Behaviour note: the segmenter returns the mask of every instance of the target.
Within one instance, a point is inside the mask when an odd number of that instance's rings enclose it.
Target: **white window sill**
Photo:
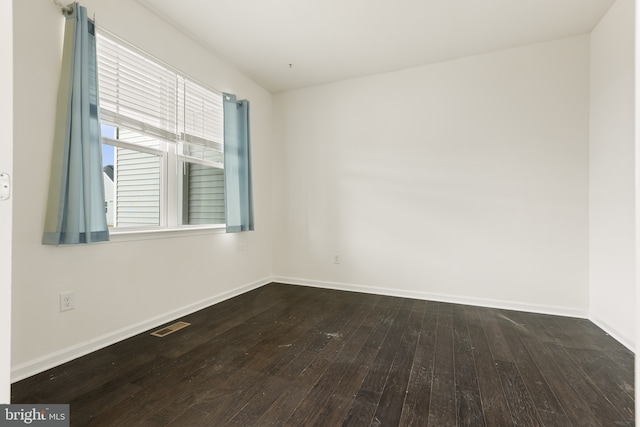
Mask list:
[[[120,242],[161,239],[202,235],[226,233],[226,226],[223,224],[220,225],[185,226],[177,228],[161,228],[129,229],[125,228],[119,229],[110,229],[110,242]]]

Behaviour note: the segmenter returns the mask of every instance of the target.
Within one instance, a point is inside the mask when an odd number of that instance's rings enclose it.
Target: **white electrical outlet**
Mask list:
[[[64,312],[66,311],[73,310],[75,307],[75,299],[74,292],[72,291],[68,291],[60,293],[60,312]]]
[[[340,255],[338,254],[334,254],[334,264],[340,264]]]

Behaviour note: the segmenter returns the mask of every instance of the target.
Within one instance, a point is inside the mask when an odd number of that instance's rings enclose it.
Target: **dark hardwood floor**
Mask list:
[[[142,334],[12,385],[12,403],[70,403],[71,425],[116,426],[341,426],[465,426],[634,426],[633,354],[587,320],[277,284],[271,284],[180,319],[193,324],[163,338]]]

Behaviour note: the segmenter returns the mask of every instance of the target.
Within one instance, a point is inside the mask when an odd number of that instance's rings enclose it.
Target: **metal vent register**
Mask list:
[[[173,324],[156,331],[151,333],[151,335],[158,337],[164,337],[170,334],[186,327],[190,325],[190,323],[184,322],[180,321],[182,322],[177,322]]]

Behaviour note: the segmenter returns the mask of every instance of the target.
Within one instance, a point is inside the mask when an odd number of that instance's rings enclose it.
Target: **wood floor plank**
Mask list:
[[[399,345],[395,355],[373,419],[372,425],[380,425],[391,426],[399,424],[402,413],[404,401],[398,397],[406,393],[407,388],[415,356],[416,348],[419,336],[421,330],[424,313],[419,310],[415,311],[412,310],[410,314]]]
[[[194,408],[187,411],[170,423],[166,424],[166,426],[175,427],[183,427],[187,426],[192,427],[208,427],[212,425],[215,425],[210,418],[210,414],[199,410]]]
[[[549,319],[549,323],[557,324],[559,328],[565,329],[572,337],[578,348],[596,348],[607,353],[608,357],[614,361],[624,372],[632,372],[634,368],[634,354],[629,350],[604,331],[592,323],[585,319],[574,319],[557,316],[553,316]],[[568,347],[565,343],[557,343]],[[633,384],[632,380],[629,384]]]
[[[531,396],[518,372],[517,368],[513,362],[509,362],[497,361],[496,364],[501,381],[507,397],[507,402],[510,408],[511,414],[515,425],[522,426],[529,426],[533,427],[542,425],[542,424]]]
[[[314,351],[315,356],[310,363],[290,385],[273,403],[265,413],[258,420],[256,425],[265,426],[282,426],[291,415],[300,402],[309,391],[309,383],[313,384],[328,367],[330,363],[329,360],[322,357]]]
[[[513,313],[506,311],[502,311],[497,314],[497,322],[502,331],[519,374],[523,381],[537,409],[555,413],[562,414],[563,410],[559,404],[555,396],[549,387],[544,377],[538,368],[521,339],[535,339],[535,331],[526,325],[517,322],[512,319]]]
[[[367,326],[363,326],[357,329],[354,335],[346,344],[327,369],[317,380],[308,393],[287,420],[285,424],[293,426],[312,425],[320,414],[317,410],[318,406],[323,407],[333,394],[336,387],[347,370],[348,367],[355,358],[364,344],[371,332],[371,327]],[[339,390],[336,394],[340,394]]]
[[[572,425],[576,427],[587,426],[597,426],[601,425],[588,406],[581,397],[566,379],[561,367],[557,363],[558,361],[550,351],[546,349],[546,344],[541,345],[534,341],[525,341],[525,344],[528,348],[536,364],[540,369],[554,394],[559,400],[569,422],[567,425]]]
[[[317,356],[317,353],[303,350],[277,375],[269,378],[253,397],[251,401],[245,403],[243,407],[228,421],[228,426],[238,426],[242,427],[247,426],[258,425],[258,421],[264,414],[274,403],[278,397],[286,391],[290,386],[294,379],[302,373]]]
[[[69,401],[75,420],[81,419],[87,422],[95,418],[100,418],[111,413],[130,414],[135,412],[139,408],[140,398],[151,398],[145,391],[145,382],[137,383],[136,380],[149,377],[156,368],[162,369],[167,366],[168,359],[161,357],[157,357],[152,360],[139,366],[137,370],[122,373],[88,392]],[[117,403],[117,412],[112,406]],[[131,405],[132,401],[137,401],[135,405]]]
[[[435,356],[435,340],[438,321],[438,304],[429,302],[425,308],[422,325],[419,336],[406,394],[403,404],[403,408],[400,421],[400,425],[407,426],[426,426],[428,421],[429,413],[429,406],[433,376],[433,372]]]
[[[353,403],[342,425],[366,425],[370,424],[375,414],[379,400],[384,388],[393,359],[402,336],[402,332],[404,325],[411,313],[410,309],[414,301],[406,301],[399,309],[380,351],[377,355],[360,389],[356,395]]]
[[[633,383],[629,383],[634,379],[628,378],[628,374],[604,352],[598,349],[582,349],[566,348],[565,350],[569,355],[577,366],[591,381],[599,390],[604,397],[613,405],[624,418],[632,419],[634,412],[634,400],[633,396],[634,390]]]
[[[349,317],[349,310],[343,310],[341,314],[332,317],[327,325],[321,329],[321,336],[312,341],[306,350],[311,352],[318,353],[309,366],[292,382],[291,386],[280,395],[272,405],[261,417],[258,421],[259,424],[270,425],[281,425],[288,419],[311,389],[318,379],[331,364],[337,353],[345,344],[344,339],[335,339],[336,330],[350,318],[354,321],[350,326],[354,328],[358,325],[355,321],[356,317]],[[344,331],[345,335],[350,337],[350,332]]]
[[[578,343],[574,337],[576,335],[572,333],[571,334],[569,326],[571,322],[564,324],[564,320],[560,322],[557,321],[556,316],[544,315],[536,316],[536,322],[545,329],[545,334],[552,338],[552,343],[563,345],[578,345]]]
[[[74,424],[82,425],[87,423],[98,416],[105,411],[113,411],[118,410],[119,406],[127,397],[131,396],[140,391],[141,388],[129,383],[116,388],[107,386],[93,390],[91,394],[79,397],[69,402],[70,406],[70,417],[74,420]]]
[[[465,310],[467,314],[473,356],[478,378],[478,386],[480,393],[484,417],[487,426],[494,426],[502,424],[509,424],[513,422],[506,398],[496,366],[496,363],[492,356],[488,340],[480,318],[478,307],[467,306]]]
[[[193,325],[164,338],[151,337],[148,331],[12,385],[12,403],[71,403],[72,426],[279,426],[286,425],[345,426],[382,425],[405,426],[584,426],[633,425],[634,409],[633,354],[587,320],[324,289],[273,283],[181,318]]]
[[[374,392],[366,389],[360,389],[354,399],[347,415],[341,425],[344,427],[370,426],[373,415],[373,411],[379,400],[379,393]]]
[[[30,394],[44,402],[54,400],[60,402],[68,401],[91,390],[102,383],[106,377],[101,372],[105,366],[110,366],[114,358],[113,354],[107,351],[103,351],[90,357],[83,357],[51,369],[38,375],[34,378],[29,378],[12,386],[13,401],[19,402],[24,400],[24,396]],[[45,377],[47,381],[42,381]]]
[[[564,376],[565,380],[576,390],[590,409],[593,414],[603,426],[614,425],[617,423],[626,423],[625,418],[605,397],[601,392],[576,366],[562,347],[556,344],[546,344],[545,347],[549,352],[556,362]]]
[[[237,378],[231,377],[215,389],[204,393],[200,396],[198,406],[202,406],[203,410],[213,405],[217,408],[211,412],[211,418],[222,424],[226,423],[240,411],[247,401],[251,400],[257,390],[250,385],[251,379],[247,379],[242,383],[237,383]],[[290,330],[300,329],[300,325],[305,323],[305,320],[292,317],[290,326],[277,331],[275,342],[267,337],[256,347],[244,354],[250,358],[243,361],[241,365],[235,365],[240,371],[249,370],[260,373],[271,372],[271,368],[276,365],[281,365],[282,353],[291,355],[291,349],[298,338],[302,337],[298,334],[290,334]],[[325,317],[324,322],[311,322],[308,326],[313,328],[315,336],[321,336],[321,340],[315,339],[310,340],[306,348],[307,351],[318,352],[317,342],[321,341],[325,343],[332,339],[336,344],[336,348],[342,347],[354,332],[364,316],[372,308],[361,305],[354,310],[348,310],[349,305],[344,302],[335,307],[333,315]],[[331,360],[332,355],[328,352],[322,356]],[[275,352],[267,350],[274,347],[281,351]],[[285,348],[277,345],[281,343],[285,343]],[[282,336],[283,334],[287,339],[283,341]]]
[[[340,344],[335,346],[335,351],[323,352],[323,357],[329,359],[330,363],[328,367],[310,388],[309,392],[296,408],[287,423],[294,423],[298,420],[305,424],[310,425],[317,414],[316,405],[326,401],[346,367],[357,354],[371,332],[371,327],[362,325],[372,312],[373,307],[362,305],[352,310],[344,310],[344,316],[334,316],[334,322],[324,334],[331,336],[334,341]],[[254,369],[264,370],[257,365]],[[225,422],[230,418],[224,417]]]
[[[367,315],[361,319],[361,323],[352,333],[345,337],[345,344],[336,355],[331,365],[318,379],[310,391],[300,403],[286,422],[287,425],[312,425],[319,419],[326,424],[327,416],[318,410],[318,406],[323,407],[335,407],[328,404],[331,399],[344,401],[346,396],[344,390],[337,385],[344,385],[343,380],[354,360],[361,354],[363,349],[367,344],[375,326],[380,322],[381,318],[376,306],[370,305],[361,311]],[[335,397],[342,397],[340,400]]]
[[[457,413],[458,425],[463,426],[483,426],[485,422],[483,413],[480,393],[478,383],[478,377],[471,346],[471,341],[466,313],[464,306],[458,305],[452,305],[452,312],[453,339],[454,357],[454,365]]]
[[[457,407],[456,411],[457,415],[457,426],[479,427],[486,425],[484,419],[480,394],[478,389],[465,387],[456,385],[456,403]]]
[[[438,303],[438,321],[435,342],[435,348],[434,369],[431,392],[429,407],[429,416],[427,425],[436,427],[447,426],[455,426],[457,422],[457,409],[456,400],[453,337],[452,312],[452,305],[448,304]]]
[[[502,331],[497,322],[495,316],[496,311],[492,309],[482,307],[478,309],[478,314],[487,338],[493,359],[497,361],[512,362],[513,358],[503,335]]]
[[[195,406],[203,410],[210,406],[214,406],[218,409],[209,412],[212,418],[220,422],[234,415],[234,408],[240,410],[246,400],[250,399],[257,391],[249,383],[253,380],[242,373],[246,370],[261,373],[267,377],[278,372],[283,368],[305,348],[316,342],[313,338],[320,334],[317,329],[323,322],[314,316],[317,306],[309,310],[307,319],[302,316],[289,316],[290,323],[278,323],[270,333],[263,333],[261,340],[248,350],[227,363],[234,368],[233,375],[217,376],[217,387],[213,389],[207,388],[200,392]],[[329,321],[331,317],[325,317],[324,321]]]
[[[387,305],[380,304],[376,311],[379,315],[371,333],[360,351],[341,379],[336,387],[341,393],[334,393],[326,404],[318,411],[318,415],[313,425],[319,427],[331,425],[341,425],[345,419],[357,393],[361,386],[386,338],[397,310]]]
[[[566,427],[572,425],[568,418],[565,414],[560,414],[539,410],[538,413],[544,427]]]
[[[478,389],[477,375],[472,352],[467,319],[464,307],[459,305],[452,305],[452,317],[453,339],[455,370],[455,379],[456,385],[469,389]]]

